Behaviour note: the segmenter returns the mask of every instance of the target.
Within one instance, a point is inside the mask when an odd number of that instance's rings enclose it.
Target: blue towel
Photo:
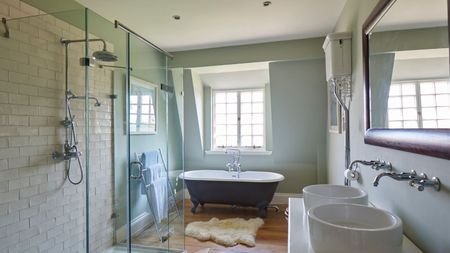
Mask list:
[[[158,163],[159,152],[157,151],[150,151],[142,154],[141,162],[143,163],[145,169],[146,168],[150,166]]]

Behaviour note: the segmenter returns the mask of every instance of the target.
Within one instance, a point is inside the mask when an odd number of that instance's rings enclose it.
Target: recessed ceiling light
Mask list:
[[[180,20],[181,19],[180,15],[174,15],[171,17],[175,20]]]
[[[269,7],[267,6],[271,5],[272,2],[270,1],[264,1],[263,4],[264,7]]]

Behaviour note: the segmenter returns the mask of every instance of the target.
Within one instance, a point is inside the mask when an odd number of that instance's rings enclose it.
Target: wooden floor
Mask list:
[[[239,245],[232,247],[225,247],[217,244],[211,241],[202,241],[189,237],[184,236],[182,219],[177,219],[171,223],[172,231],[173,232],[169,240],[164,243],[160,243],[154,229],[146,230],[133,238],[133,243],[141,245],[163,248],[180,249],[185,245],[187,253],[281,253],[287,253],[288,224],[284,217],[284,211],[287,205],[279,205],[280,210],[278,213],[273,209],[269,209],[267,217],[264,220],[265,224],[258,230],[255,247],[250,247]],[[207,221],[214,217],[221,219],[232,218],[243,218],[247,219],[257,217],[258,213],[257,209],[239,207],[233,208],[228,205],[219,205],[207,204],[203,207],[199,206],[195,215],[190,212],[190,202],[186,200],[184,215],[184,224],[186,225],[191,222],[196,221]]]
[[[287,253],[288,224],[284,217],[284,211],[287,205],[279,205],[280,211],[276,213],[273,209],[269,209],[268,216],[264,219],[265,223],[258,231],[255,247],[248,247],[241,245],[230,247],[225,247],[210,241],[204,242],[188,237],[185,238],[185,245],[188,253],[194,253],[198,251],[204,250],[209,253]],[[190,205],[185,205],[185,225],[193,221],[207,221],[213,217],[216,217],[220,219],[229,218],[252,218],[257,217],[257,209],[249,208],[232,208],[226,205],[209,205],[207,204],[203,207],[199,207],[196,214],[192,214],[190,211]],[[209,248],[209,252],[205,250]]]

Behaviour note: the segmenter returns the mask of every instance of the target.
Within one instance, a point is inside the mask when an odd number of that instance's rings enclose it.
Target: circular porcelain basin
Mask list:
[[[315,206],[326,204],[337,203],[351,203],[355,204],[368,205],[368,196],[366,192],[360,189],[348,186],[337,185],[321,184],[317,184],[315,185],[311,185],[303,188],[303,195],[305,207],[306,211]]]
[[[363,252],[368,253],[401,253],[402,247],[402,222],[399,217],[387,211],[362,205],[348,204],[327,204],[314,207],[308,211],[309,231],[311,245],[315,253],[359,253]]]

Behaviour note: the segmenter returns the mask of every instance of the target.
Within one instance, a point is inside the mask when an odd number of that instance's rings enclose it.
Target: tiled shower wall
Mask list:
[[[11,39],[0,37],[0,252],[85,252],[85,180],[79,185],[75,186],[64,180],[65,163],[52,161],[51,153],[56,150],[61,151],[65,132],[60,123],[64,116],[64,46],[58,42],[61,38],[76,39],[83,38],[84,34],[81,30],[49,15],[9,21]],[[113,212],[112,125],[112,103],[108,96],[112,93],[112,72],[107,69],[91,68],[90,73],[91,95],[98,97],[102,107],[91,107],[90,120],[91,126],[90,131],[91,163],[89,175],[90,183],[89,193],[90,199],[90,252],[100,252],[113,244],[114,221],[112,217]],[[83,44],[71,44],[69,52],[69,87],[76,95],[84,95],[84,70],[79,64],[79,59],[83,54]],[[43,13],[27,4],[14,0],[0,0],[0,16],[8,18],[24,17]],[[73,113],[76,117],[79,147],[84,147],[84,100],[72,101]],[[98,50],[102,45],[91,43],[91,50]],[[73,169],[74,178],[78,178],[78,166]],[[1,25],[0,34],[4,31]]]

